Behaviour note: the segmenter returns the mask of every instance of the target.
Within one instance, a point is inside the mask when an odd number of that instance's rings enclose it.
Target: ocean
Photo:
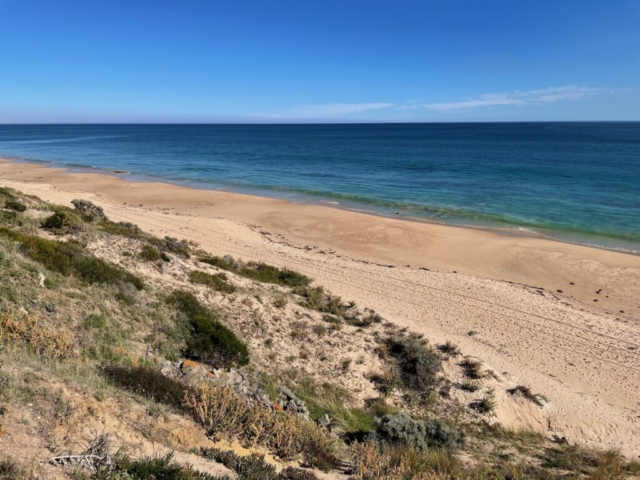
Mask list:
[[[560,240],[640,253],[640,122],[592,122],[586,123],[380,124],[274,125],[0,125],[0,157],[56,164],[77,170],[126,171],[126,177],[141,180],[159,180],[199,188],[219,189],[284,198],[294,202],[313,202],[384,215],[416,218],[446,223],[528,231]]]

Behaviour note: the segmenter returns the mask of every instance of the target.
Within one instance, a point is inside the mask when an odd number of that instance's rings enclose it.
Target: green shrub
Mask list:
[[[404,386],[413,390],[422,391],[432,389],[437,384],[437,375],[440,371],[442,367],[442,361],[440,355],[426,344],[426,342],[413,335],[406,338],[388,338],[387,343],[389,349],[389,353],[398,361],[399,377]]]
[[[74,275],[91,284],[98,283],[114,284],[129,283],[140,291],[144,286],[143,281],[138,277],[120,268],[95,257],[87,255],[77,244],[70,242],[63,242],[41,238],[36,236],[26,235],[16,231],[7,229],[0,229],[0,234],[12,240],[20,243],[20,248],[23,254],[51,270],[67,276]]]
[[[5,208],[19,212],[23,212],[27,210],[27,206],[20,202],[16,200],[7,200],[5,203]]]
[[[108,219],[104,212],[102,207],[98,206],[87,200],[78,199],[74,199],[71,203],[73,204],[75,209],[79,214],[84,221],[89,222],[101,222],[108,221]]]
[[[139,254],[140,258],[146,261],[156,262],[160,260],[161,258],[159,251],[154,246],[150,245],[144,245],[141,250]]]
[[[236,274],[244,277],[264,283],[268,283],[291,287],[303,287],[309,285],[311,280],[307,277],[294,271],[287,269],[282,269],[260,262],[252,262],[245,264],[239,262],[228,256],[223,258],[217,257],[205,257],[199,258],[199,261]]]
[[[197,270],[193,270],[189,272],[189,278],[192,283],[205,285],[216,291],[220,291],[226,293],[232,293],[235,291],[235,287],[226,281],[222,274],[213,275]]]
[[[167,299],[168,303],[175,306],[180,315],[184,316],[191,328],[191,332],[187,340],[187,348],[185,353],[190,357],[196,358],[215,366],[245,365],[249,363],[249,354],[247,346],[228,328],[215,319],[213,313],[199,302],[195,296],[188,292],[182,291],[175,291]]]
[[[110,221],[104,221],[97,224],[99,228],[108,234],[113,235],[117,235],[129,238],[143,238],[144,236],[141,229],[137,225],[127,222],[121,222],[117,223]]]
[[[462,442],[462,438],[459,432],[444,422],[439,420],[430,420],[426,421],[416,420],[403,413],[393,415],[388,415],[383,417],[379,422],[376,434],[378,439],[384,444],[393,445],[403,445],[421,451],[425,451],[431,448],[451,448]]]
[[[213,460],[224,465],[224,466],[237,473],[239,480],[318,480],[318,477],[313,473],[294,467],[289,467],[277,473],[276,468],[272,465],[264,461],[264,456],[260,455],[238,456],[232,451],[225,451],[214,448],[207,448],[201,447],[199,454],[205,458]]]
[[[322,286],[298,286],[293,292],[299,295],[305,300],[302,306],[324,313],[330,314],[342,318],[345,312],[345,308],[342,299],[339,297],[327,294]]]
[[[338,425],[348,434],[352,434],[366,432],[371,432],[375,430],[374,414],[366,410],[359,408],[350,408],[346,405],[350,399],[348,392],[339,388],[335,387],[330,384],[317,385],[310,379],[303,379],[295,389],[295,393],[300,399],[304,401],[309,410],[310,416],[313,420],[317,420],[324,415],[328,414],[333,424]]]
[[[0,209],[0,225],[9,226],[17,226],[21,223],[20,220],[20,215],[15,211],[9,211]]]
[[[496,411],[497,403],[494,392],[495,391],[491,390],[481,399],[472,402],[471,407],[475,409],[479,412],[485,414],[492,414]]]
[[[103,330],[107,327],[106,318],[104,315],[99,315],[91,314],[86,317],[84,321],[83,325],[86,330],[93,329]]]
[[[165,236],[162,242],[165,248],[170,252],[181,256],[185,258],[190,258],[189,249],[188,243],[184,240],[179,240],[173,237]]]
[[[178,409],[184,409],[183,401],[185,394],[191,390],[188,386],[178,381],[165,376],[155,368],[140,366],[108,365],[101,368],[101,373],[108,381],[114,385],[153,401],[171,406]]]
[[[13,460],[9,459],[2,459],[0,462],[0,480],[17,480],[23,478],[29,478],[17,465]]]
[[[65,207],[56,207],[53,214],[44,220],[41,225],[43,229],[50,231],[56,235],[73,234],[83,229],[83,220],[75,213],[72,210]]]
[[[15,199],[15,196],[13,192],[9,189],[4,187],[0,187],[0,195],[3,195],[10,199]]]
[[[129,480],[229,480],[224,478],[216,477],[194,470],[192,466],[173,462],[173,454],[171,453],[161,457],[135,459],[135,460],[125,455],[119,455],[113,460],[112,465],[102,467],[92,477],[97,480],[110,480],[114,479]]]

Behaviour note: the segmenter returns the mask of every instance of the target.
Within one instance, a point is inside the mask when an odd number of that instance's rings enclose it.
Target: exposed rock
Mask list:
[[[323,414],[317,421],[317,425],[322,428],[327,428],[331,425],[331,420],[328,414]]]

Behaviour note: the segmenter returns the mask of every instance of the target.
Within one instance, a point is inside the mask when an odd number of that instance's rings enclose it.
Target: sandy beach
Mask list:
[[[0,165],[0,186],[13,188],[54,203],[67,204],[74,198],[84,198],[102,206],[111,220],[133,222],[149,233],[193,240],[211,254],[233,256],[294,269],[311,277],[332,292],[365,307],[371,307],[396,324],[421,333],[435,343],[455,341],[464,353],[480,358],[495,371],[506,387],[526,385],[550,399],[544,409],[520,408],[505,401],[499,404],[498,420],[514,428],[525,427],[597,447],[614,448],[630,456],[640,456],[640,257],[518,234],[381,217],[318,205],[294,204],[282,200],[215,191],[190,189],[161,183],[134,182],[114,176],[90,173],[79,173],[33,164],[2,161]]]

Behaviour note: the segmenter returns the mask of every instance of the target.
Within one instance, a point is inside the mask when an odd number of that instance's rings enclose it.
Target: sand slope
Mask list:
[[[218,192],[194,190],[157,183],[136,183],[105,175],[72,173],[34,165],[0,163],[0,183],[62,205],[77,197],[85,198],[100,204],[112,220],[134,222],[147,231],[197,241],[205,250],[292,268],[310,276],[336,294],[376,310],[395,323],[425,334],[433,342],[455,341],[465,353],[479,357],[498,373],[506,389],[521,383],[551,400],[543,409],[500,408],[499,420],[514,427],[526,426],[599,447],[616,448],[629,455],[640,456],[640,257],[523,236],[506,235],[488,231],[384,218],[318,206],[290,204],[284,201]]]

